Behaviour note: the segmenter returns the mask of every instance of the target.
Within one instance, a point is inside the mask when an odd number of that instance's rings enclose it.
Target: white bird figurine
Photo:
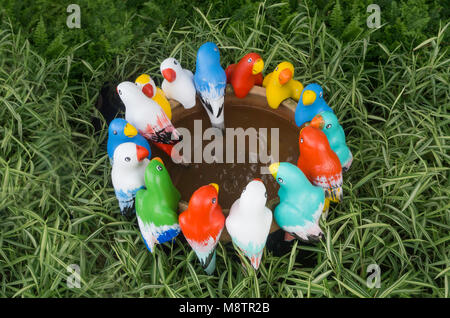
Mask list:
[[[185,109],[189,109],[195,106],[196,102],[196,91],[193,78],[194,76],[191,70],[183,69],[179,62],[175,58],[169,57],[162,62],[160,66],[160,71],[164,78],[164,80],[161,87],[167,97],[177,101],[182,104]]]
[[[119,203],[119,207],[122,215],[129,215],[135,212],[135,197],[137,192],[144,187],[145,183],[144,182],[145,169],[150,160],[147,159],[149,152],[146,148],[131,142],[126,142],[117,146],[114,152],[112,169],[111,174],[114,190]]]
[[[272,213],[270,209],[266,207],[267,195],[266,189],[264,183],[259,179],[253,179],[242,192],[240,198],[235,201],[231,207],[229,215],[226,220],[226,228],[231,237],[233,242],[237,245],[250,260],[253,267],[258,270],[261,261],[262,255],[270,229],[272,222]]]
[[[163,150],[170,156],[173,146],[183,138],[175,128],[162,109],[155,101],[147,97],[138,86],[131,82],[126,81],[121,83],[117,87],[117,91],[126,108],[125,119],[137,129],[139,133]]]

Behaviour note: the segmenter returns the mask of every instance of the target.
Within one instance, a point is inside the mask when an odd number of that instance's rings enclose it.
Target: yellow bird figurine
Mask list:
[[[135,84],[141,88],[143,93],[154,101],[162,108],[164,112],[171,121],[172,115],[170,104],[161,88],[157,88],[152,78],[147,74],[142,74],[135,80]]]
[[[266,96],[269,106],[274,109],[278,108],[281,102],[288,98],[291,98],[297,101],[299,100],[301,93],[304,87],[300,82],[293,79],[294,73],[294,69],[293,65],[289,62],[284,61],[277,66],[274,71],[266,76],[263,81],[263,85],[266,89]]]

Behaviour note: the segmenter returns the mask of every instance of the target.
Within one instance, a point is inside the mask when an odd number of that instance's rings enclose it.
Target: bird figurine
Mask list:
[[[136,128],[129,123],[125,119],[119,118],[114,118],[110,123],[108,129],[107,151],[110,159],[111,164],[113,164],[113,158],[114,152],[117,146],[123,143],[128,142],[132,142],[147,149],[148,153],[147,159],[151,159],[151,149],[149,144],[147,140],[142,136],[138,132]]]
[[[190,109],[196,105],[196,92],[193,73],[189,70],[183,69],[180,63],[175,58],[169,57],[162,62],[160,66],[160,71],[164,78],[164,80],[161,86],[166,96],[171,99],[175,100],[182,104],[185,109]]]
[[[316,241],[322,237],[323,233],[319,225],[320,216],[326,207],[326,201],[324,191],[322,188],[312,185],[305,175],[299,168],[292,164],[287,162],[279,162],[270,164],[269,170],[280,187],[278,193],[281,202],[275,207],[274,216],[277,223],[282,229],[296,238],[305,241]]]
[[[242,58],[237,64],[232,64],[227,67],[225,71],[227,78],[227,82],[232,84],[235,95],[239,98],[245,98],[249,92],[254,85],[258,85],[261,86],[263,82],[263,78],[262,71],[264,67],[264,63],[262,59],[259,54],[255,53],[249,53]]]
[[[323,90],[321,86],[317,83],[313,83],[307,85],[302,92],[296,108],[295,115],[295,121],[297,126],[300,127],[304,124],[312,120],[315,115],[322,111],[329,111],[333,112],[333,110],[328,106],[323,97]]]
[[[225,129],[224,120],[224,98],[227,79],[226,74],[220,63],[220,54],[217,45],[211,42],[206,42],[197,50],[196,69],[194,77],[195,86],[201,101],[210,119],[212,126],[220,129],[223,131]]]
[[[299,100],[303,87],[302,83],[293,79],[294,75],[294,69],[293,65],[289,62],[284,61],[277,66],[273,72],[269,74],[264,78],[263,85],[266,89],[266,96],[269,106],[274,109],[278,108],[281,102],[288,98],[291,98],[297,101]]]
[[[179,192],[175,187],[163,162],[159,157],[155,157],[149,162],[145,171],[145,185],[146,189],[139,190],[136,195],[136,212],[138,223],[143,239],[148,250],[153,253],[155,245],[171,241],[179,234],[180,230],[177,213],[178,205],[181,196]]]
[[[337,116],[333,112],[327,111],[323,111],[318,114],[311,120],[310,125],[315,128],[321,129],[326,135],[331,148],[337,155],[340,161],[342,168],[343,172],[347,171],[350,167],[353,161],[353,157],[351,152],[346,143],[346,139],[344,131],[341,125],[339,124]]]
[[[121,83],[117,87],[117,91],[126,108],[125,115],[125,119],[135,127],[137,128],[139,133],[163,150],[170,156],[173,146],[183,138],[175,128],[162,109],[154,100],[149,98],[133,83],[126,81]]]
[[[139,76],[135,81],[135,84],[142,89],[142,92],[148,97],[152,99],[161,107],[169,119],[170,121],[172,118],[172,113],[170,104],[165,95],[162,89],[158,88],[153,79],[149,75],[144,73]]]
[[[190,199],[187,210],[181,213],[179,217],[179,223],[183,234],[188,242],[195,252],[207,274],[211,275],[215,271],[216,257],[216,253],[215,249],[220,237],[225,224],[225,219],[218,201],[218,194],[219,188],[217,184],[213,183],[200,187],[194,192]]]
[[[144,147],[138,145],[132,142],[126,142],[118,145],[115,149],[113,157],[114,157],[111,174],[112,182],[119,205],[120,210],[122,215],[132,215],[135,211],[135,197],[137,192],[144,187],[144,175],[146,167],[150,161],[146,158],[149,156],[149,151]]]
[[[253,267],[258,270],[261,261],[262,255],[270,229],[272,222],[272,213],[270,209],[266,207],[267,195],[265,186],[261,179],[255,179],[249,182],[241,194],[240,198],[235,201],[231,207],[230,212],[226,220],[226,228],[233,241],[250,260]]]
[[[326,136],[321,130],[310,126],[306,126],[300,131],[299,142],[300,155],[298,160],[297,165],[313,185],[319,186],[325,190],[325,196],[334,202],[339,202],[343,200],[343,192],[342,188],[343,182],[341,165],[338,156],[331,148]]]

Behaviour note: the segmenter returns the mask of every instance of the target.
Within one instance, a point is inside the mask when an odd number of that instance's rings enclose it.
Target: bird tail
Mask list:
[[[342,171],[344,172],[348,171],[351,165],[353,160],[353,156],[351,152],[350,153],[350,157],[345,164],[345,165],[342,166]]]
[[[262,256],[263,251],[262,251],[257,254],[256,254],[251,257],[250,258],[251,263],[255,270],[257,270],[259,267],[261,262]]]
[[[214,272],[216,265],[216,252],[215,248],[212,252],[212,253],[209,254],[204,263],[202,261],[202,265],[205,271],[208,275],[212,275],[213,271]]]
[[[337,203],[343,201],[343,190],[342,186],[337,186],[339,187],[334,187],[326,189],[325,192],[325,197],[331,201]]]

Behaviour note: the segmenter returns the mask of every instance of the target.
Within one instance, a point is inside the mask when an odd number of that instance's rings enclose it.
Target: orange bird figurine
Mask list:
[[[181,213],[179,217],[179,223],[183,234],[188,242],[195,252],[207,274],[211,275],[215,271],[216,255],[216,246],[218,242],[225,224],[225,217],[222,212],[222,209],[218,203],[218,194],[219,188],[217,184],[213,183],[201,187],[195,191],[190,199],[187,210]]]
[[[331,148],[325,133],[318,129],[311,126],[307,126],[300,131],[299,143],[300,153],[297,165],[302,171],[312,184],[321,187],[325,190],[325,195],[328,200],[335,202],[339,202],[343,200],[343,194],[342,187],[343,181],[341,164],[337,155]]]
[[[246,97],[249,92],[254,85],[258,85],[261,86],[263,82],[263,78],[262,71],[264,67],[264,63],[262,59],[259,54],[255,53],[249,53],[242,58],[237,64],[233,64],[229,65],[225,71],[227,78],[227,82],[232,84],[235,94],[238,98],[242,98]]]

